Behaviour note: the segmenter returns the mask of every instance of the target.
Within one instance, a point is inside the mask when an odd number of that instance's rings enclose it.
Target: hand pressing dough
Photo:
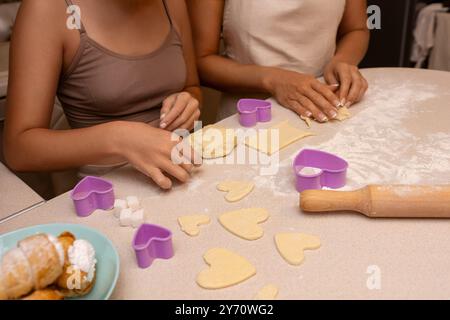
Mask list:
[[[218,158],[225,157],[231,153],[235,149],[237,145],[237,141],[234,129],[228,129],[220,127],[212,126],[207,126],[202,129],[195,132],[188,137],[189,141],[194,150],[200,154],[201,154],[204,159],[213,159]]]
[[[266,154],[271,155],[283,149],[293,143],[303,138],[314,135],[313,133],[309,132],[305,132],[291,126],[288,121],[284,121],[266,130],[248,138],[246,141],[246,145],[251,148],[255,149]],[[279,134],[279,141],[278,145],[272,141],[273,130],[278,130]]]
[[[251,208],[249,209],[242,209],[235,211],[228,212],[223,214],[219,217],[219,221],[224,228],[233,234],[237,236],[246,240],[256,240],[260,238],[264,235],[264,231],[259,224],[264,222],[268,220],[269,214],[266,209],[258,208]]]
[[[338,115],[335,119],[335,120],[342,121],[346,120],[351,117],[351,114],[347,107],[343,107],[338,109]]]
[[[277,298],[279,291],[277,287],[273,285],[268,285],[259,290],[255,297],[255,300],[274,300]]]
[[[254,188],[254,184],[252,182],[240,181],[225,181],[218,184],[217,187],[218,190],[224,192],[228,192],[225,198],[228,202],[236,202],[241,200],[249,194],[251,193]]]
[[[198,236],[200,232],[200,230],[199,226],[201,225],[205,225],[210,223],[210,217],[206,215],[192,215],[188,216],[179,217],[178,222],[183,232],[192,237]]]
[[[320,248],[321,244],[320,239],[315,236],[297,233],[284,233],[275,235],[275,240],[277,248],[280,254],[289,264],[294,265],[299,265],[303,262],[304,258],[304,250],[314,250]]]
[[[204,289],[220,289],[229,287],[240,283],[250,278],[256,274],[256,269],[247,259],[229,250],[221,248],[215,248],[208,251],[204,256],[204,260],[210,267],[207,269],[200,272],[197,278],[197,284]]]
[[[351,114],[348,108],[346,107],[342,107],[338,109],[338,115],[334,120],[342,121],[346,120],[351,117]],[[311,128],[312,122],[312,121],[310,118],[302,116],[299,117],[306,123],[306,124],[308,128]]]

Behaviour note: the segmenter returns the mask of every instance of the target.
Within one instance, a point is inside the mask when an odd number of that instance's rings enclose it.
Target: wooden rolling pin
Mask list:
[[[300,208],[305,212],[317,213],[341,211],[353,211],[361,213],[371,218],[450,218],[450,185],[434,186],[390,185],[383,186],[379,185],[371,185],[355,191],[346,192],[342,191],[308,190],[301,193],[300,198]]]

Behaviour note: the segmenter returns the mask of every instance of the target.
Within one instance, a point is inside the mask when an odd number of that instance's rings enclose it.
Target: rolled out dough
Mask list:
[[[251,193],[254,188],[254,183],[245,181],[225,181],[218,184],[217,187],[218,190],[224,192],[228,192],[224,198],[229,202],[236,202],[241,200],[245,197]]]
[[[299,233],[280,233],[275,236],[275,240],[277,248],[280,254],[289,264],[294,265],[299,265],[303,262],[304,258],[304,250],[314,250],[320,248],[321,244],[320,240],[317,236],[303,234]]]
[[[269,130],[259,131],[257,134],[246,139],[246,145],[249,147],[270,155],[271,155],[283,149],[293,143],[303,138],[314,135],[314,133],[302,131],[296,128],[291,126],[288,121],[284,121],[268,129]],[[278,143],[272,141],[273,135],[276,129],[279,134],[279,138]]]
[[[274,300],[277,298],[279,291],[277,287],[273,285],[268,285],[259,290],[255,297],[255,300]]]
[[[197,278],[197,284],[204,289],[219,289],[229,287],[240,283],[250,278],[256,274],[256,269],[247,259],[233,252],[223,248],[215,248],[209,250],[204,256],[204,260],[210,267],[207,269],[200,272]]]
[[[178,218],[178,222],[183,232],[192,237],[198,236],[200,232],[200,230],[199,226],[202,225],[209,224],[211,220],[209,216],[205,215],[190,215],[188,216],[183,216]]]
[[[264,235],[264,230],[259,224],[264,222],[268,220],[269,214],[267,210],[262,208],[250,208],[248,209],[242,209],[225,213],[219,217],[219,221],[224,228],[233,234],[243,239],[248,240],[256,240],[260,238]]]
[[[202,129],[195,132],[189,136],[188,140],[195,151],[202,155],[203,159],[212,159],[224,157],[228,155],[235,149],[237,145],[237,141],[234,129],[228,129],[216,126],[207,126]]]

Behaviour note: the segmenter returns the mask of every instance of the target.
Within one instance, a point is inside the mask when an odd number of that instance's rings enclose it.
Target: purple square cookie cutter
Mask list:
[[[172,232],[165,228],[157,225],[149,224],[142,224],[136,232],[132,244],[134,250],[136,255],[138,266],[143,269],[150,267],[155,259],[171,259],[174,255],[172,236]]]
[[[303,149],[296,157],[293,164],[294,170],[296,177],[296,188],[298,192],[302,192],[305,190],[319,190],[325,187],[333,189],[343,188],[346,184],[348,164],[345,160],[333,154],[322,151],[309,149]],[[309,174],[300,172],[305,168],[311,168],[318,169],[316,173]]]
[[[113,184],[107,180],[91,176],[87,176],[77,184],[70,194],[70,196],[74,203],[77,215],[80,217],[86,217],[91,215],[94,211],[99,209],[104,210],[109,210],[113,208],[115,199]]]
[[[270,122],[272,118],[272,106],[271,102],[265,100],[255,99],[241,99],[238,103],[237,107],[239,115],[239,120],[241,125],[245,127],[251,127],[255,126],[259,122]]]

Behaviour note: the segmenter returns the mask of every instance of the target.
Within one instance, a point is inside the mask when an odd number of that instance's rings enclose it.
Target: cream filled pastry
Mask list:
[[[64,270],[57,282],[57,286],[66,297],[77,297],[86,295],[90,292],[95,282],[96,263],[95,254],[95,250],[89,242],[84,240],[76,240],[72,234],[68,233],[64,233],[57,238],[65,250],[65,261]]]
[[[73,297],[86,295],[90,292],[95,282],[96,265],[95,248],[86,240],[77,240],[73,234],[66,232],[57,237],[47,234],[39,234],[28,237],[18,242],[17,246],[5,253],[0,262],[0,300],[7,299],[59,299],[63,297]]]
[[[72,266],[77,269],[82,271],[87,274],[86,279],[87,281],[91,282],[95,275],[95,269],[96,263],[95,254],[95,250],[92,245],[88,242],[84,240],[76,240],[73,244],[68,251],[69,260]]]

